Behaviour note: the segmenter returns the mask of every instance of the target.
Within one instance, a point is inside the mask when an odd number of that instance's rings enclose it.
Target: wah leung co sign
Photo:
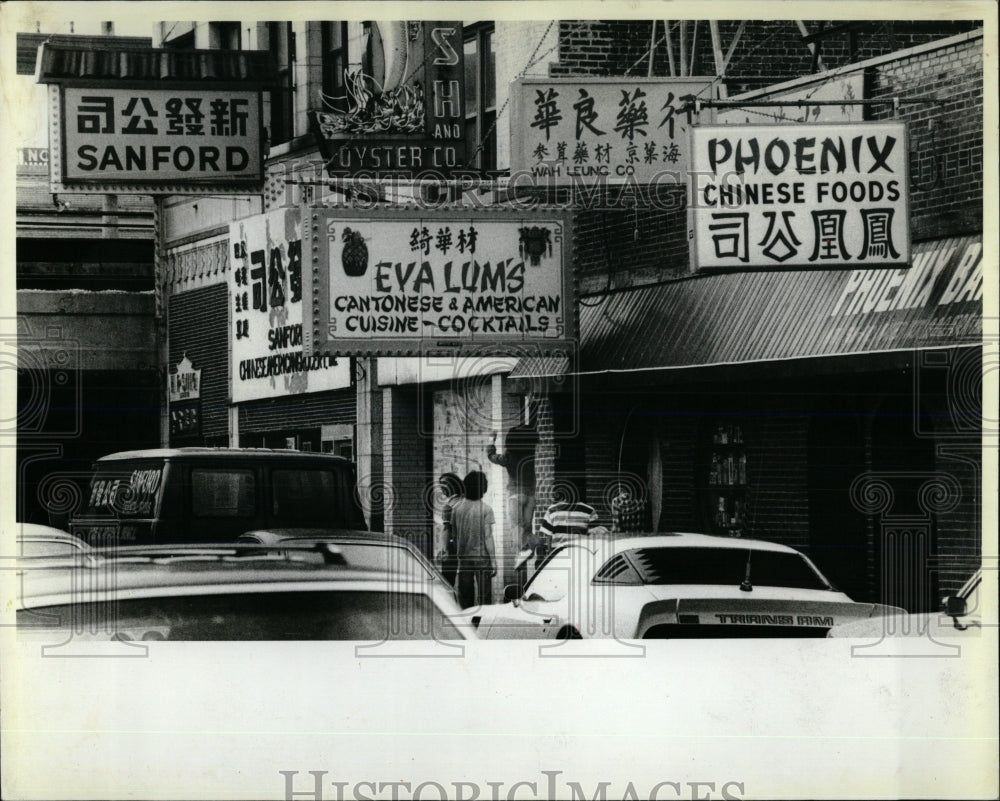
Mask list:
[[[286,209],[230,223],[230,267],[228,273],[231,327],[231,399],[236,402],[341,388],[350,386],[349,359],[338,360],[327,354],[307,355],[303,349],[303,313],[302,244],[300,236],[300,214],[298,209]]]
[[[375,214],[347,210],[315,208],[307,211],[302,250],[312,256],[311,269],[305,270],[304,295],[314,300],[308,347],[320,352],[384,355],[412,354],[467,345],[497,348],[563,346],[576,335],[576,317],[569,263],[569,228],[565,213],[540,211],[531,213],[501,212],[478,214],[460,210],[437,211],[433,215],[410,210],[380,210]]]
[[[693,230],[692,260],[698,269],[725,269],[811,267],[816,268],[906,266],[910,260],[907,139],[904,123],[866,123],[850,124],[694,127],[691,134],[692,167],[690,205]]]
[[[523,78],[511,84],[511,174],[527,173],[542,182],[561,184],[639,183],[682,186],[686,183],[692,96],[707,100],[713,97],[713,79],[709,77],[680,78],[599,78],[577,79]]]

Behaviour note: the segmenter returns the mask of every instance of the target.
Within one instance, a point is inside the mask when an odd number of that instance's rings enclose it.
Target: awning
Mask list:
[[[594,298],[580,308],[580,347],[575,371],[565,359],[539,358],[522,360],[510,378],[537,378],[574,372],[585,375],[743,364],[981,344],[982,335],[982,237],[978,235],[915,243],[912,266],[907,269],[877,269],[845,271],[753,272],[696,276],[609,294],[599,303]]]
[[[269,87],[278,84],[276,69],[271,52],[262,50],[199,50],[132,48],[98,49],[82,45],[43,43],[39,51],[36,79],[39,83],[73,84],[81,81],[162,83],[164,87],[172,88],[181,83],[209,82],[237,86]]]

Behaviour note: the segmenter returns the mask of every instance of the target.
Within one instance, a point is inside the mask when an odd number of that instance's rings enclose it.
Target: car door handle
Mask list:
[[[543,619],[543,624],[550,624],[553,618],[551,617]]]

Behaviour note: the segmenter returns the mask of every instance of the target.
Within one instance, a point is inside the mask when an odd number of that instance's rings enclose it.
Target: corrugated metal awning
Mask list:
[[[580,307],[581,345],[575,373],[608,373],[727,365],[980,344],[982,336],[982,245],[981,234],[914,244],[913,266],[902,270],[877,269],[846,271],[760,272],[697,276],[610,294],[598,303]],[[554,376],[572,369],[549,358],[524,359],[512,373],[511,378]]]
[[[134,48],[99,49],[78,45],[45,43],[40,47],[36,76],[37,82],[70,84],[83,81],[120,82],[162,82],[169,87],[188,82],[258,86],[263,87],[277,85],[277,74],[272,54],[268,51],[232,50],[201,50]]]

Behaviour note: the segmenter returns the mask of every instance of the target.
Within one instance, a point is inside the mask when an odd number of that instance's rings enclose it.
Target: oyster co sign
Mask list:
[[[340,209],[316,208],[305,212],[308,223],[303,225],[303,253],[312,254],[312,268],[303,270],[303,297],[314,298],[311,321],[305,329],[305,347],[316,353],[371,355],[415,354],[435,349],[454,349],[471,344],[503,352],[506,347],[563,347],[576,333],[576,315],[567,256],[570,252],[568,218],[561,212],[493,212],[483,216],[459,210],[438,211],[432,216],[409,210],[379,210],[376,214]]]
[[[701,126],[691,129],[691,212],[694,262],[699,269],[725,269],[809,267],[820,268],[904,267],[910,260],[907,138],[905,124],[867,122],[850,124],[738,126]]]
[[[411,178],[440,178],[467,170],[464,131],[464,50],[462,22],[372,22],[376,55],[381,57],[379,78],[359,70],[346,74],[346,96],[325,100],[326,107],[309,112],[313,131],[330,177],[361,177],[371,179],[392,175]]]

